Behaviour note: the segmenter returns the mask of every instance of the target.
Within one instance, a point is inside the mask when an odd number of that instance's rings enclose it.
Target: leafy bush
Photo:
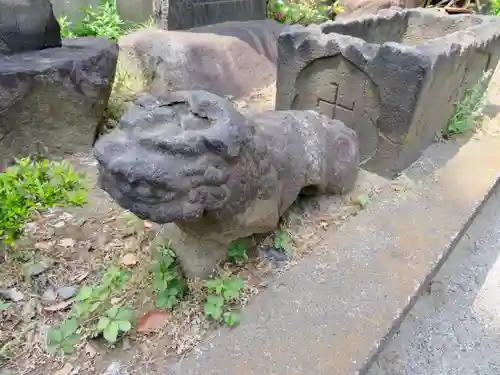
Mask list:
[[[494,0],[492,1],[491,14],[496,16],[500,16],[500,0]]]
[[[11,245],[22,235],[24,226],[38,211],[56,206],[82,206],[86,201],[87,188],[81,175],[74,171],[68,163],[44,160],[40,161],[34,161],[29,158],[19,159],[16,165],[10,167],[0,173],[0,238],[6,245]]]
[[[69,38],[74,37],[97,36],[103,36],[114,41],[118,40],[120,36],[126,34],[125,23],[121,18],[117,10],[116,4],[116,0],[101,0],[100,6],[96,9],[89,7],[83,7],[84,16],[83,20],[79,23],[73,26],[67,21],[66,17],[60,17],[58,21],[61,27],[61,33],[63,37]]]
[[[340,13],[344,9],[339,5],[338,0],[334,0],[331,2],[319,4],[314,0],[312,2],[307,0],[268,0],[267,6],[268,8],[268,17],[272,18],[281,23],[286,24],[301,24],[305,25],[321,23],[335,18],[336,14]]]

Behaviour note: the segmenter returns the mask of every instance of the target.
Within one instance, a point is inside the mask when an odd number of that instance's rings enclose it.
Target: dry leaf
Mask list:
[[[157,309],[146,312],[139,320],[137,331],[139,332],[146,333],[153,332],[164,326],[170,315],[168,311],[164,310]]]
[[[42,308],[46,311],[53,312],[64,310],[68,308],[73,302],[72,300],[68,300],[57,304],[45,307]]]
[[[124,266],[132,266],[136,264],[137,263],[137,259],[136,255],[132,253],[129,253],[127,254],[121,258],[120,263]]]
[[[82,282],[82,281],[88,277],[89,273],[88,271],[83,271],[78,273],[71,279],[74,281],[78,283]]]
[[[68,248],[73,247],[75,244],[75,240],[71,238],[63,238],[59,243],[60,246]]]
[[[50,242],[39,242],[35,244],[35,248],[39,250],[45,250],[45,251],[49,250],[53,247],[54,243],[53,241],[48,241]]]
[[[54,375],[70,375],[73,369],[73,367],[71,364],[67,363],[66,363],[63,368],[60,369],[53,374]]]
[[[85,347],[85,352],[89,358],[93,358],[97,355],[97,351],[95,350],[93,346],[88,343],[87,343]]]
[[[329,224],[329,223],[325,221],[321,221],[319,224],[320,228],[324,230],[326,230],[328,228]]]

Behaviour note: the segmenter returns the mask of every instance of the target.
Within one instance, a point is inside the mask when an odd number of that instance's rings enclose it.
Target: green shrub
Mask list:
[[[84,16],[83,20],[79,23],[73,26],[66,19],[66,17],[60,17],[58,20],[61,27],[61,33],[63,37],[69,37],[104,36],[111,40],[116,41],[120,37],[126,33],[125,26],[125,22],[121,19],[116,6],[116,0],[101,0],[99,7],[95,9],[91,7],[83,7]]]
[[[39,210],[60,206],[82,206],[86,201],[86,187],[81,175],[74,171],[67,162],[58,162],[45,160],[41,161],[34,161],[29,158],[19,159],[16,165],[10,167],[0,173],[0,240],[9,246],[22,235],[24,226]]]
[[[500,16],[500,0],[493,0],[491,6],[491,14],[496,16]]]
[[[330,3],[319,3],[315,0],[268,0],[267,4],[268,12],[268,17],[272,18],[281,23],[286,24],[301,24],[305,25],[321,23],[335,18],[336,15],[344,9],[339,5],[338,0],[334,0]]]

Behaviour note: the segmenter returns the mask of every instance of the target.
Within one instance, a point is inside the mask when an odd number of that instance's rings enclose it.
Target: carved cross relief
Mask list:
[[[358,109],[357,100],[363,100],[363,94],[356,92],[345,93],[340,91],[340,87],[337,83],[331,82],[331,83],[320,88],[317,99],[317,111],[331,118],[340,120],[347,124],[351,124],[355,119],[355,115]],[[352,88],[359,92],[359,88],[354,85],[350,85],[344,88]]]

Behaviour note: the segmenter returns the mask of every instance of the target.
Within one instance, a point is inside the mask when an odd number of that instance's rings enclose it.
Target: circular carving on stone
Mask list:
[[[377,152],[379,132],[377,124],[380,113],[380,99],[378,89],[368,75],[339,54],[335,56],[316,59],[305,67],[299,74],[296,81],[296,95],[291,107],[297,110],[315,110],[331,118],[338,119],[357,132],[360,146],[360,158],[361,164],[367,161]]]

